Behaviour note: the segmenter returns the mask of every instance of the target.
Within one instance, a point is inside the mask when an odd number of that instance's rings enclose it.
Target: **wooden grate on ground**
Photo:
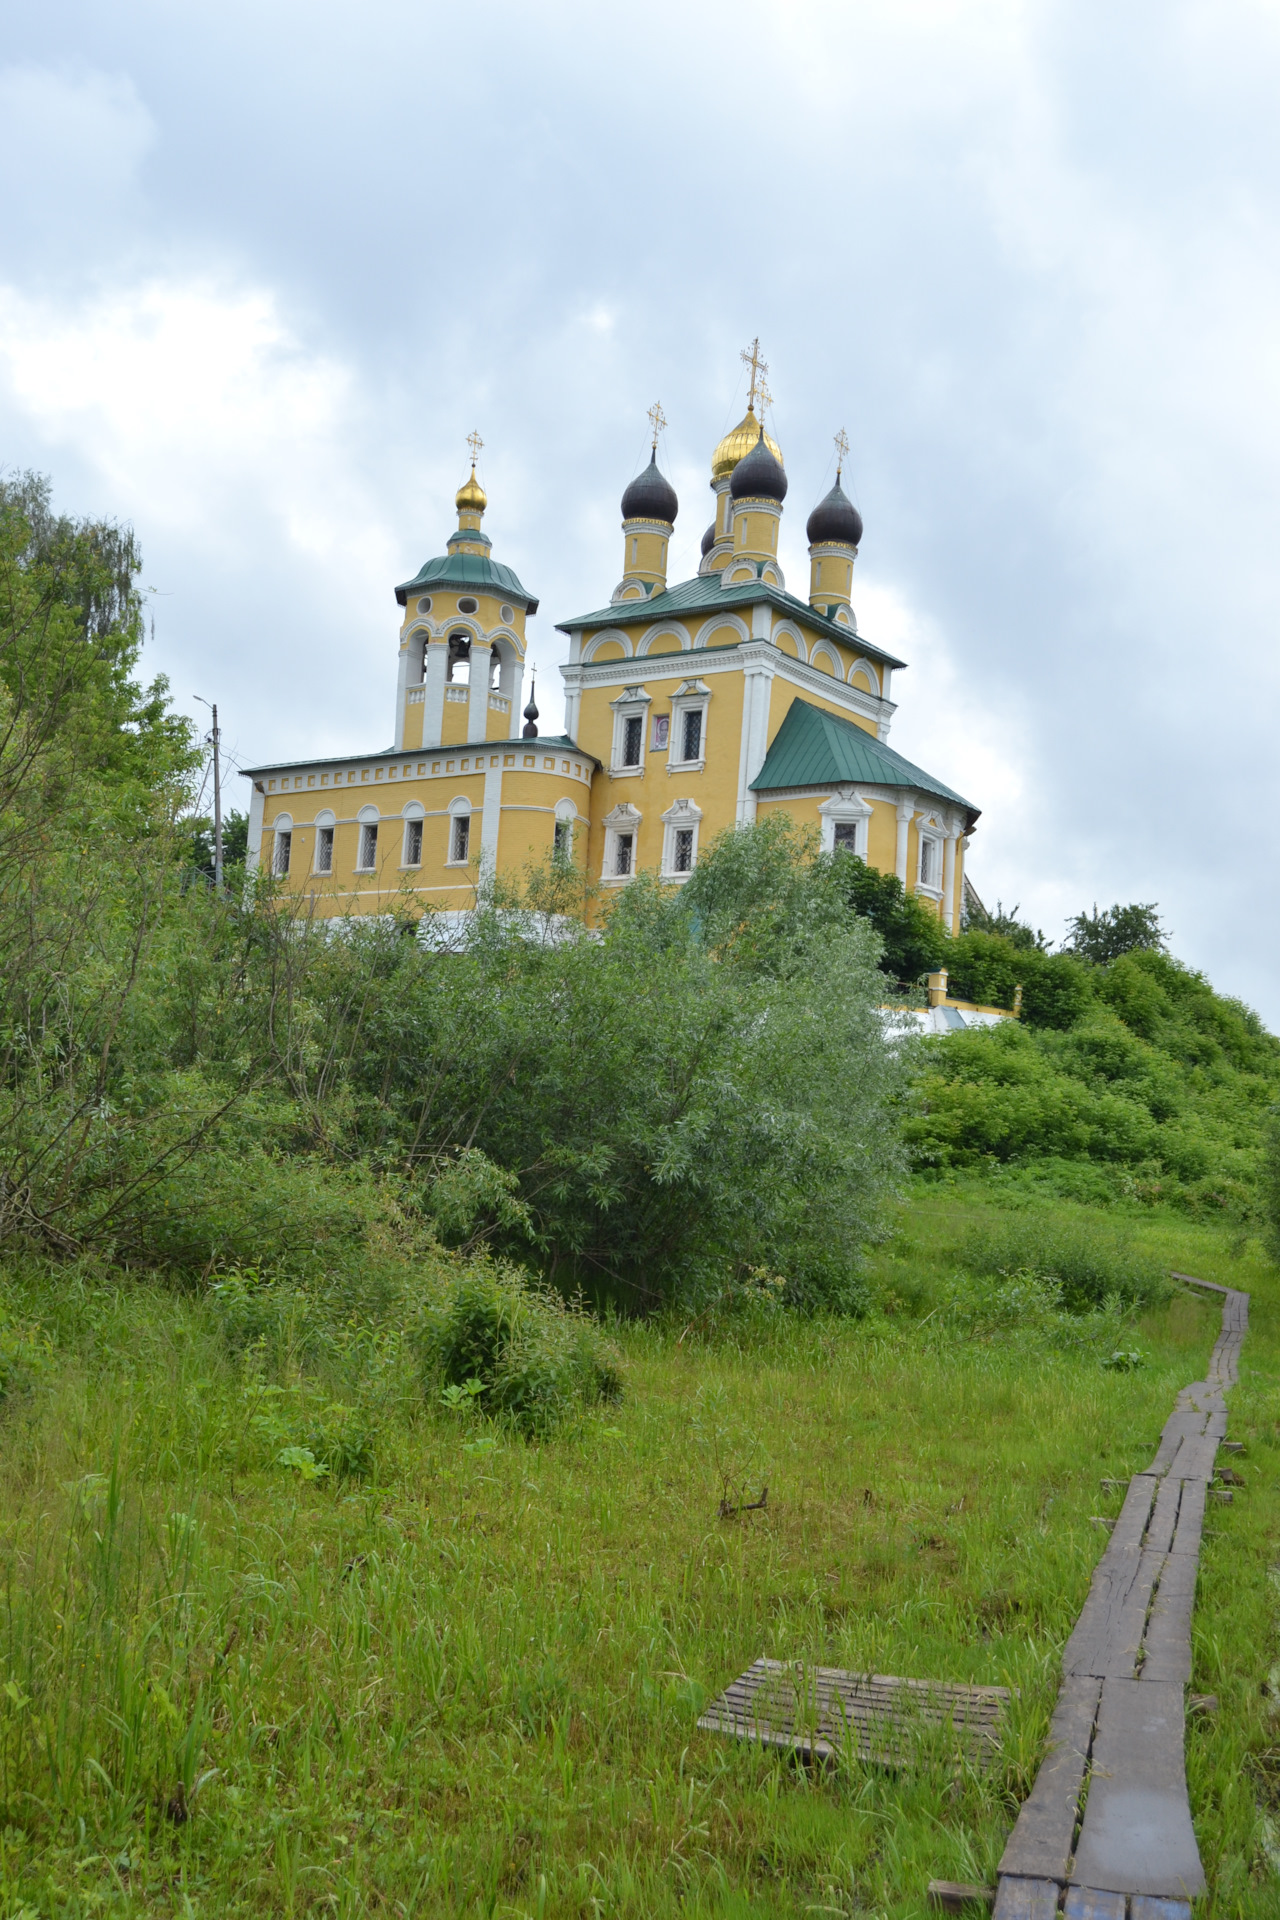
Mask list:
[[[790,1749],[807,1759],[827,1759],[842,1754],[893,1766],[908,1764],[924,1745],[938,1745],[976,1760],[996,1748],[1000,1720],[1010,1695],[1008,1688],[971,1686],[860,1673],[761,1658],[727,1688],[697,1721],[700,1728]]]

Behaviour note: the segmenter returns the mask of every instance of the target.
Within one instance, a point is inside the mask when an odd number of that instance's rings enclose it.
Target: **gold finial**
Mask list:
[[[845,431],[842,427],[834,437],[834,443],[837,453],[837,474],[836,479],[838,484],[842,473],[843,461],[847,457],[849,449],[849,441]]]
[[[753,412],[758,389],[763,385],[762,378],[768,371],[768,365],[759,354],[759,341],[758,336],[752,341],[750,349],[741,350],[740,360],[751,369],[751,377],[749,399],[749,410]]]
[[[655,453],[659,435],[668,423],[659,402],[655,401],[654,405],[647,411],[652,430],[652,446]]]
[[[474,469],[477,462],[479,454],[483,447],[484,443],[477,430],[473,430],[466,438],[471,454],[471,462]]]
[[[469,478],[459,490],[455,498],[457,508],[460,514],[467,512],[478,516],[483,514],[487,505],[487,497],[476,476],[476,463],[484,442],[476,429],[465,437],[471,454],[471,472]]]
[[[759,408],[759,415],[762,425],[764,420],[766,409],[773,404],[771,393],[767,386],[764,376],[765,369],[763,368],[756,382],[756,397]]]

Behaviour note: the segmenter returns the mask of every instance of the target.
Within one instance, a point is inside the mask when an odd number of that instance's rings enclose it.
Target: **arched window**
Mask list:
[[[469,684],[471,643],[470,636],[464,632],[457,632],[449,635],[447,677],[448,682],[456,685]]]

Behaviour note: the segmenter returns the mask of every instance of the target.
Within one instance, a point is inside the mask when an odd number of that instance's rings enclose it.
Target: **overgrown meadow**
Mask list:
[[[199,748],[160,685],[139,687],[138,555],[127,531],[57,519],[39,480],[0,486],[0,1533],[0,1883],[10,1919],[98,1913],[919,1914],[929,1877],[988,1880],[1040,1757],[1062,1649],[1126,1477],[1149,1458],[1178,1386],[1204,1372],[1215,1312],[1170,1285],[1171,1266],[1249,1288],[1254,1316],[1232,1414],[1246,1485],[1207,1529],[1193,1685],[1220,1703],[1190,1731],[1190,1784],[1216,1912],[1272,1912],[1280,1829],[1274,1262],[1276,1041],[1153,943],[1098,956],[1048,955],[1015,923],[942,943],[957,986],[984,1000],[1024,987],[1024,1024],[929,1045],[886,1041],[881,1003],[937,958],[919,902],[780,824],[726,836],[678,893],[638,876],[587,936],[582,873],[559,861],[504,890],[481,886],[465,933],[444,939],[408,900],[381,921],[327,927],[238,869],[220,894],[200,871]],[[896,1771],[847,1760],[818,1771],[697,1730],[701,1706],[760,1655],[1015,1689],[998,1752],[978,1766],[937,1736]]]

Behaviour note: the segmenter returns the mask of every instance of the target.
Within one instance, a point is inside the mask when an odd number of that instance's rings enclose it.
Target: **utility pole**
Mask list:
[[[217,705],[204,700],[202,696],[195,696],[200,703],[211,706],[212,724],[210,739],[213,751],[214,798],[214,872],[215,890],[220,893],[223,888],[223,845],[220,777],[220,734]]]

